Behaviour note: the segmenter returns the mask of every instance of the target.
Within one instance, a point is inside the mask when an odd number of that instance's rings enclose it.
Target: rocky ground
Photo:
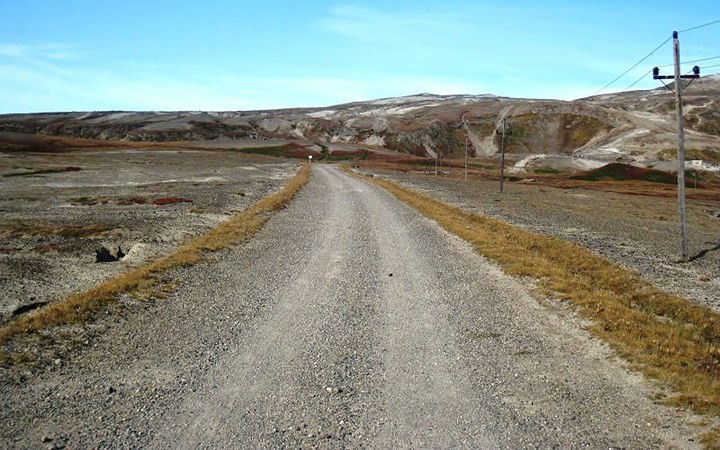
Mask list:
[[[389,178],[409,187],[465,209],[537,232],[554,236],[583,245],[611,260],[637,271],[647,280],[659,287],[720,311],[720,198],[713,200],[688,200],[687,208],[691,262],[677,263],[680,252],[680,238],[677,214],[677,200],[673,198],[620,194],[587,189],[564,189],[513,182],[505,182],[504,194],[499,194],[499,181],[471,178],[469,182],[450,177],[375,170],[376,175]]]
[[[73,292],[83,291],[109,277],[169,253],[187,240],[204,232],[281,186],[295,172],[296,164],[228,151],[134,150],[79,151],[60,153],[0,153],[0,314],[0,323],[9,320],[22,309],[63,298]],[[118,262],[96,263],[96,250],[104,246],[115,256],[119,246],[126,255]]]
[[[708,421],[655,404],[649,397],[658,391],[626,367],[604,344],[588,335],[571,312],[534,301],[525,282],[507,276],[459,240],[381,190],[327,166],[316,166],[309,184],[254,237],[244,245],[217,253],[215,262],[174,270],[178,288],[165,299],[143,303],[125,295],[92,323],[82,351],[42,368],[27,368],[20,379],[0,378],[0,441],[6,448],[229,448],[446,447],[491,448],[697,448],[696,435]]]

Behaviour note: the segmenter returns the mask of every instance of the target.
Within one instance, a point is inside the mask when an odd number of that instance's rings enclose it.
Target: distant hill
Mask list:
[[[590,168],[609,162],[620,162],[666,170],[674,168],[676,126],[673,94],[663,86],[653,90],[600,95],[572,101],[509,98],[490,95],[441,95],[425,94],[352,103],[320,108],[302,108],[260,111],[206,112],[88,112],[0,115],[0,133],[17,133],[115,141],[152,142],[181,141],[262,141],[273,140],[336,150],[390,151],[419,156],[461,158],[464,153],[466,138],[471,156],[491,157],[500,151],[502,119],[506,119],[506,150],[514,161],[526,160],[523,164],[540,164],[563,160],[565,165]],[[712,75],[697,80],[684,92],[685,116],[687,124],[686,145],[688,159],[702,159],[711,163],[720,163],[720,76]]]

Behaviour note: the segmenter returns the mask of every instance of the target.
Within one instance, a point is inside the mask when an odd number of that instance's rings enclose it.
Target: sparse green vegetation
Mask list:
[[[551,110],[543,112],[530,112],[510,117],[507,122],[505,146],[508,153],[528,153],[566,151],[576,149],[586,144],[597,135],[612,128],[609,124],[593,116],[577,114],[562,113]],[[499,148],[503,134],[498,132],[495,136],[495,145]]]
[[[113,229],[112,225],[98,223],[81,225],[75,225],[29,222],[16,219],[12,219],[0,226],[0,230],[12,237],[33,236],[59,236],[67,238],[76,238],[100,235]]]
[[[490,170],[494,170],[498,169],[498,166],[490,164],[473,163],[467,164],[469,165],[467,166],[471,168]]]
[[[522,114],[511,118],[507,123],[505,131],[505,151],[508,153],[523,153],[526,149],[525,142],[533,132],[530,123],[537,118],[537,114]],[[495,134],[495,144],[498,149],[502,144],[502,133]]]
[[[495,130],[495,123],[494,119],[487,119],[480,123],[473,123],[469,125],[470,129],[478,135],[482,137],[488,137],[492,135]]]
[[[97,198],[84,196],[83,197],[79,197],[71,199],[71,204],[75,205],[90,206],[96,205],[99,201]]]
[[[592,116],[569,114],[560,114],[560,137],[561,147],[571,149],[578,148],[586,144],[595,136],[599,133],[611,129],[612,127],[598,119]]]
[[[9,177],[30,176],[46,174],[60,173],[69,172],[80,171],[82,168],[69,166],[63,168],[41,169],[32,170],[24,172],[14,172],[3,174],[3,177]]]
[[[116,200],[116,204],[125,206],[130,205],[138,205],[145,204],[149,201],[145,198],[140,196],[134,196],[130,197],[126,197],[120,198]]]
[[[714,110],[709,110],[699,114],[695,119],[694,127],[699,131],[705,133],[716,136],[720,136],[720,111]]]
[[[286,157],[286,152],[288,148],[284,146],[279,146],[275,147],[266,147],[248,148],[244,148],[239,151],[246,153],[269,156],[282,157]]]
[[[538,167],[534,169],[534,173],[539,174],[557,174],[561,173],[561,171],[557,169],[544,167]]]
[[[321,151],[319,159],[324,160],[328,158],[330,154],[330,150],[329,150],[328,146],[321,143],[315,143],[321,147]]]
[[[620,163],[612,163],[602,167],[585,172],[568,178],[576,180],[592,181],[613,180],[617,181],[636,180],[661,183],[670,184],[677,184],[677,178],[671,174],[657,170],[640,168]]]

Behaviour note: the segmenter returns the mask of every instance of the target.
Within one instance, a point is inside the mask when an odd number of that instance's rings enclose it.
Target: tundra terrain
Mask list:
[[[686,92],[688,203],[691,261],[678,263],[679,244],[674,172],[678,169],[672,96],[666,89],[606,95],[568,102],[475,95],[440,96],[428,94],[325,107],[267,111],[189,112],[88,112],[0,115],[0,327],[16,324],[102,282],[168,255],[284,186],[312,155],[310,182],[282,209],[262,216],[269,221],[254,237],[163,273],[153,293],[125,292],[81,320],[27,333],[3,343],[0,370],[0,442],[6,448],[267,447],[697,448],[700,434],[718,426],[716,417],[660,404],[670,393],[666,385],[647,380],[604,342],[588,333],[589,321],[526,278],[511,277],[464,242],[368,181],[354,178],[328,162],[349,161],[356,171],[378,179],[389,179],[459,208],[578,244],[638,274],[651,285],[720,312],[720,77],[698,79]],[[500,149],[507,151],[504,193],[498,193]],[[95,262],[102,247],[109,249],[110,262]],[[466,151],[470,163],[467,182],[462,173]]]
[[[541,305],[531,296],[527,282],[509,277],[457,239],[376,187],[348,176],[331,166],[316,166],[309,184],[286,209],[274,215],[258,235],[244,245],[217,254],[214,262],[174,271],[179,283],[167,298],[145,303],[126,298],[94,321],[95,332],[82,351],[38,370],[27,369],[20,379],[3,380],[0,436],[7,448],[205,447],[484,447],[696,448],[697,424],[708,423],[683,411],[654,404],[657,389],[635,374],[602,343],[582,331],[582,323],[567,309]]]
[[[2,192],[0,196],[0,235],[2,239],[0,246],[0,322],[12,320],[14,312],[60,299],[74,292],[86,290],[104,279],[168,254],[190,238],[207,231],[282,185],[295,170],[295,163],[242,154],[192,151],[132,149],[120,151],[86,151],[67,153],[0,153]],[[106,246],[115,257],[119,246],[125,254],[119,262],[96,263],[96,250]]]

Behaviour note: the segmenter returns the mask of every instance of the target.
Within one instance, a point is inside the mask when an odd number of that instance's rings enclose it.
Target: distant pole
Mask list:
[[[467,181],[468,177],[468,139],[466,136],[465,141],[465,148],[464,169],[464,181]]]
[[[681,239],[681,261],[686,262],[689,260],[688,238],[688,231],[685,198],[685,159],[684,136],[684,121],[682,109],[682,92],[684,89],[681,84],[681,79],[694,79],[699,78],[700,69],[697,65],[693,67],[693,75],[680,75],[680,52],[679,47],[678,32],[673,31],[674,76],[659,75],[659,67],[653,68],[653,78],[661,80],[666,79],[674,79],[674,91],[676,103],[677,130],[678,184],[678,204]]]
[[[506,119],[507,118],[503,117],[502,124],[502,129],[501,152],[500,175],[500,193],[503,193],[504,185],[504,176],[505,154],[505,148],[506,126]]]
[[[435,176],[439,175],[438,174],[438,157],[436,153],[435,160]]]

